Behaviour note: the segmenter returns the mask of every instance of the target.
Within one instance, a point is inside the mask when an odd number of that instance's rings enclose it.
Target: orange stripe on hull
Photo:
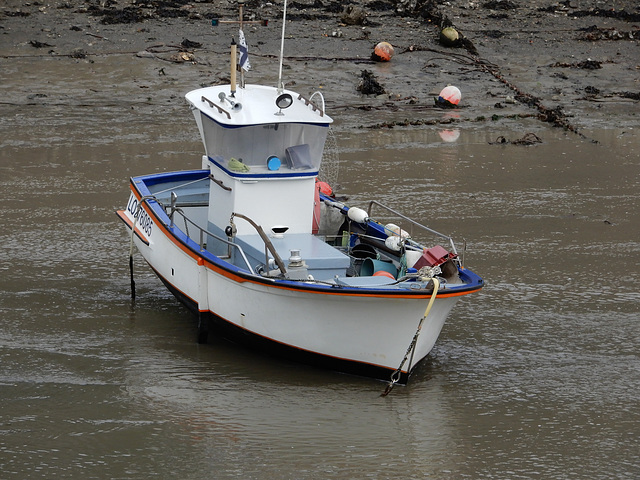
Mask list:
[[[130,228],[132,228],[132,224],[131,220],[127,217],[125,212],[123,211],[125,210],[118,210],[116,213],[119,218]],[[149,245],[149,243],[145,238],[140,230],[136,227],[135,230],[136,236],[143,242],[147,245]]]

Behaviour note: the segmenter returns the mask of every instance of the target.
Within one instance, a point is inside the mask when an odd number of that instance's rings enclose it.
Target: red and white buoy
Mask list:
[[[453,106],[457,106],[461,99],[461,92],[457,87],[453,86],[446,86],[440,93],[438,99],[438,103],[450,104]]]

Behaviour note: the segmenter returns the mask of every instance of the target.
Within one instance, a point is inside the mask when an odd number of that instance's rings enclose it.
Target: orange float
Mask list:
[[[395,52],[393,46],[387,42],[381,42],[376,45],[374,52],[374,56],[380,61],[390,61],[393,56]]]

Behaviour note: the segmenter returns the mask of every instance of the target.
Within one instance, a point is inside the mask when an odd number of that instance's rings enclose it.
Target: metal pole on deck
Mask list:
[[[243,31],[243,9],[244,3],[240,2],[239,3],[239,22],[240,30]],[[240,84],[241,88],[244,88],[245,84],[244,79],[244,72],[243,68],[240,68]]]
[[[284,51],[285,29],[286,25],[286,18],[287,0],[284,0],[283,21],[281,39],[280,59],[279,64],[279,72],[277,88],[278,93],[280,94],[284,91],[284,86],[282,83],[283,53]]]

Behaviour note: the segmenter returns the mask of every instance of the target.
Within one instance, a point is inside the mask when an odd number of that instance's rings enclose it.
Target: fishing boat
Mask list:
[[[133,275],[133,249],[134,245],[165,286],[198,317],[198,341],[205,344],[211,335],[295,361],[347,373],[405,384],[414,368],[431,351],[452,308],[462,296],[481,290],[484,280],[464,266],[452,238],[407,217],[373,199],[362,206],[350,206],[333,195],[329,186],[317,180],[332,119],[325,111],[323,94],[316,92],[308,98],[283,87],[281,50],[279,83],[273,86],[236,82],[237,55],[232,46],[230,84],[210,86],[188,92],[185,98],[193,113],[205,150],[195,169],[137,176],[130,179],[130,196],[125,208],[116,212],[129,231],[132,295],[136,296]],[[386,221],[375,220],[374,211],[379,212]]]

